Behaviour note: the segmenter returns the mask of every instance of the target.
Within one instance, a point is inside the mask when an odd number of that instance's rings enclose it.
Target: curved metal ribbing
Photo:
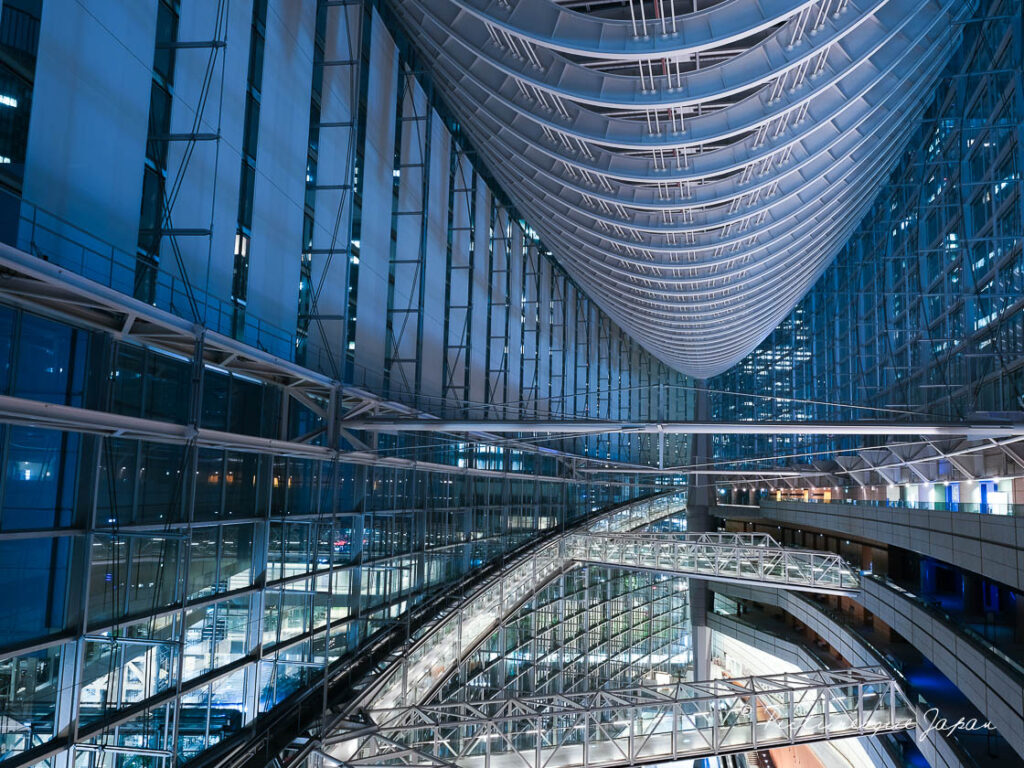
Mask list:
[[[726,0],[711,4],[703,0],[389,0],[395,12],[431,66],[436,83],[499,182],[564,267],[615,320],[655,355],[684,373],[703,378],[725,370],[751,351],[798,302],[851,233],[897,158],[924,99],[959,38],[959,21],[975,4],[966,0]]]

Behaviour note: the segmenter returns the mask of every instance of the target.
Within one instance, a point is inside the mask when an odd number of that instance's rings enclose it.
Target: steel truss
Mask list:
[[[667,572],[687,577],[723,581],[757,582],[764,585],[819,593],[844,594],[859,590],[859,578],[842,557],[834,553],[784,548],[769,536],[746,537],[703,533],[682,535],[646,534],[573,534],[564,540],[564,556],[578,562]]]
[[[908,730],[916,726],[915,713],[891,676],[878,667],[815,671],[656,686],[643,685],[578,693],[526,696],[381,709],[346,724],[347,729],[324,740],[324,753],[353,766],[458,766],[462,768],[501,768],[510,765],[538,768],[563,765],[620,766],[735,753],[776,746]]]
[[[575,280],[627,331],[675,369],[702,378],[724,371],[752,350],[805,293],[866,211],[899,155],[925,98],[959,40],[959,24],[975,4],[950,0],[819,0],[815,2],[738,0],[690,9],[664,2],[603,4],[595,11],[542,0],[408,0],[387,3],[429,65],[434,81],[491,170]]]
[[[497,626],[555,576],[565,564],[559,554],[560,537],[513,560],[454,607],[423,630],[412,645],[389,657],[381,674],[371,680],[356,701],[334,714],[325,711],[325,719],[312,733],[297,736],[283,750],[282,761],[289,765],[300,765],[303,758],[317,752],[324,739],[347,727],[350,712],[360,708],[391,708],[409,706],[425,700],[449,671],[455,668]],[[597,531],[632,530],[682,512],[685,507],[685,492],[676,492],[624,505],[586,524],[587,529]]]
[[[643,525],[635,516],[630,520],[604,522],[614,529],[604,533],[569,533],[545,545],[469,598],[457,615],[410,651],[373,699],[375,707],[390,708],[421,700],[479,639],[552,578],[578,562],[674,573],[681,576],[748,583],[822,593],[847,594],[860,588],[858,578],[839,556],[831,553],[784,549],[768,536],[750,536],[751,544],[728,543],[744,540],[742,536],[703,534],[690,535],[634,534],[615,532]],[[675,499],[670,496],[649,503],[648,523],[671,513]]]
[[[772,473],[756,467],[759,462],[771,462],[774,469],[780,458],[776,455],[735,459],[718,459],[714,466],[731,466],[744,465],[750,468],[723,470],[699,467],[693,473],[715,475],[719,486],[735,485],[769,489],[832,486],[844,485],[853,490],[874,485],[898,485],[911,482],[938,483],[945,481],[972,481],[983,475],[1002,477],[1019,477],[1024,475],[1024,456],[1020,453],[1024,436],[1018,435],[999,439],[969,440],[950,438],[888,443],[882,446],[837,452],[829,458],[815,460],[805,464],[794,462],[787,472]]]

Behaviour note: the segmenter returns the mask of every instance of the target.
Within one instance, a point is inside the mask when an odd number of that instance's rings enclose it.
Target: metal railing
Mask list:
[[[613,535],[618,540],[632,539],[638,541],[666,541],[682,543],[727,546],[782,548],[783,545],[767,533],[755,532],[704,532],[698,533],[655,531],[644,531],[640,532],[618,532]]]
[[[890,673],[896,681],[899,689],[905,693],[913,703],[918,717],[922,717],[928,710],[938,709],[938,703],[926,697],[920,689],[914,686],[904,673],[902,663],[890,653],[867,638],[863,632],[863,623],[855,620],[851,615],[834,609],[805,595],[795,595],[795,597],[845,630],[865,648],[870,656],[878,660],[884,665],[883,669]],[[963,744],[955,731],[938,732],[941,739],[953,751],[961,765],[971,768],[980,768],[969,747]]]
[[[928,723],[926,714],[934,705],[913,688],[903,673],[898,661],[856,631],[855,626],[848,615],[842,614],[804,596],[793,595],[814,610],[819,611],[826,617],[844,630],[873,657],[882,664],[881,669],[893,677],[899,689],[911,703],[919,722]],[[799,648],[817,659],[821,665],[835,664],[835,659],[805,638],[799,630],[784,624],[777,618],[766,624],[767,617],[763,615],[756,616],[749,613],[716,612],[716,615],[749,628],[763,636],[771,636]],[[967,747],[957,739],[955,732],[947,731],[933,731],[927,736],[947,745],[962,766],[969,768],[978,768],[978,764],[971,755]],[[887,743],[886,749],[899,750],[899,744]]]

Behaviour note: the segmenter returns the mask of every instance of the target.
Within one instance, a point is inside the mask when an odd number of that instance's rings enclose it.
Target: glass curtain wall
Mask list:
[[[646,683],[666,684],[689,678],[691,667],[687,578],[595,566],[572,569],[549,583],[479,645],[439,688],[428,703],[446,703],[549,694],[583,693],[603,688],[625,688]]]
[[[1024,96],[1020,6],[1015,0],[987,0],[962,27],[962,45],[950,63],[903,158],[855,233],[809,294],[753,353],[730,371],[710,381],[714,416],[729,420],[776,420],[878,418],[962,419],[974,412],[1019,412],[1024,405],[1024,204],[1021,193]],[[721,436],[715,440],[715,455],[725,458],[804,452],[827,452],[861,444],[860,439],[777,436]]]

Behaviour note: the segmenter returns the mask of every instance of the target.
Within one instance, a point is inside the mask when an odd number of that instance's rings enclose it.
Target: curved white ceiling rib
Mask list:
[[[680,371],[703,379],[725,370],[750,352],[800,300],[853,231],[897,158],[923,103],[959,36],[959,21],[974,9],[971,0],[462,0],[390,0],[397,16],[432,67],[436,82],[495,177],[570,274],[627,331],[659,358]]]

